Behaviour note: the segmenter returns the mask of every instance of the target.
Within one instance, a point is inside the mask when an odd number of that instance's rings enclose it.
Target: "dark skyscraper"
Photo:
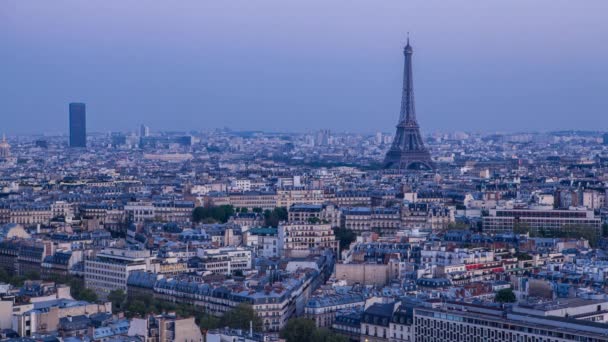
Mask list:
[[[402,99],[400,115],[395,137],[391,147],[387,153],[385,159],[385,168],[391,169],[410,170],[427,170],[435,168],[429,152],[425,147],[416,118],[414,100],[413,83],[412,60],[413,50],[409,43],[409,37],[404,52],[405,59],[404,66],[404,73]]]
[[[84,103],[70,103],[69,108],[69,115],[70,137],[70,147],[86,147],[86,107]]]

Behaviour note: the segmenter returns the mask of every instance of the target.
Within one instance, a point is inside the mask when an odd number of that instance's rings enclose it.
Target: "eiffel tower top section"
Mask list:
[[[408,34],[407,44],[404,49],[404,64],[403,87],[402,99],[400,115],[399,125],[406,125],[411,127],[413,126],[417,127],[418,125],[416,118],[414,98],[413,79],[412,61],[413,49],[410,44],[409,37]]]

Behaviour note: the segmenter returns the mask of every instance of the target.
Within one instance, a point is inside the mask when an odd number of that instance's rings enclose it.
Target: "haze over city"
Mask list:
[[[298,132],[322,129],[356,132],[393,132],[399,110],[403,62],[402,49],[409,31],[412,42],[417,113],[424,134],[438,130],[464,130],[499,131],[596,130],[608,127],[608,48],[605,43],[608,36],[608,1],[513,1],[493,3],[482,1],[189,1],[37,1],[5,0],[0,3],[0,75],[2,130],[10,134],[35,133],[67,133],[68,102],[86,102],[89,132],[136,130],[142,122],[157,130],[204,130],[226,127],[241,130],[290,131]]]
[[[376,0],[0,0],[0,342],[567,342],[608,342],[608,19],[608,0],[571,1],[553,0]]]

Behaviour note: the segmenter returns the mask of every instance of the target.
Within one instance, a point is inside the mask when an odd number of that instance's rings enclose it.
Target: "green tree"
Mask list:
[[[287,208],[283,207],[277,207],[272,210],[265,210],[263,213],[265,221],[265,225],[271,227],[278,227],[278,224],[282,221],[286,221],[288,218],[288,213]]]
[[[517,301],[515,294],[511,288],[506,288],[508,289],[502,289],[497,292],[495,296],[495,302],[502,303],[512,303]]]
[[[446,228],[448,230],[468,230],[470,229],[470,225],[464,222],[452,222],[448,224]]]
[[[350,340],[344,336],[337,334],[326,328],[318,328],[313,331],[311,338],[311,342],[347,342]]]
[[[308,223],[313,224],[317,224],[321,222],[321,220],[317,217],[313,217],[315,216],[308,218]]]
[[[220,321],[220,326],[226,326],[231,328],[247,330],[250,326],[250,322],[254,323],[253,324],[253,329],[256,331],[262,331],[262,319],[256,314],[251,304],[242,303],[234,308],[226,312],[223,316]]]
[[[193,210],[192,216],[193,222],[210,222],[212,219],[214,223],[215,222],[226,223],[230,217],[234,214],[234,207],[230,205],[223,205],[219,206],[215,206],[197,207]]]
[[[530,232],[530,228],[529,224],[521,222],[515,222],[513,232],[516,234],[525,234]]]
[[[356,240],[356,236],[355,232],[347,228],[334,228],[334,233],[337,239],[339,240],[340,250],[343,250],[348,248],[352,242]]]
[[[108,299],[112,304],[112,308],[114,313],[117,313],[124,310],[124,307],[126,303],[126,295],[122,289],[112,290],[108,295]]]
[[[149,313],[148,309],[143,301],[139,300],[132,300],[134,301],[129,301],[127,308],[128,317],[132,317],[137,315],[142,316],[143,316]]]
[[[7,283],[9,283],[11,278],[7,271],[4,267],[1,267],[0,270],[0,282]]]
[[[207,314],[201,314],[198,320],[199,327],[204,330],[207,330],[216,329],[220,327],[220,319],[217,317]]]
[[[529,254],[521,252],[516,252],[514,256],[519,260],[525,261],[527,260],[531,260],[534,258]]]
[[[287,342],[310,342],[313,335],[316,329],[315,322],[311,320],[303,318],[293,318],[295,319],[290,319],[280,333],[280,337],[286,339]]]
[[[29,271],[23,276],[28,280],[41,280],[40,273],[36,271],[31,270],[33,271]]]
[[[98,300],[98,296],[97,295],[93,290],[86,288],[84,288],[79,294],[78,298],[75,299],[86,301],[92,303],[97,301]]]

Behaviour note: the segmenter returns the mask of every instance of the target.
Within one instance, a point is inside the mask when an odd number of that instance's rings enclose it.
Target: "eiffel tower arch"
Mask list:
[[[409,42],[409,36],[404,51],[404,69],[403,86],[401,108],[399,121],[396,127],[396,133],[392,144],[385,157],[384,164],[384,168],[388,169],[411,170],[431,170],[435,168],[430,153],[424,144],[416,117],[414,101],[413,83],[412,60],[413,50]]]

